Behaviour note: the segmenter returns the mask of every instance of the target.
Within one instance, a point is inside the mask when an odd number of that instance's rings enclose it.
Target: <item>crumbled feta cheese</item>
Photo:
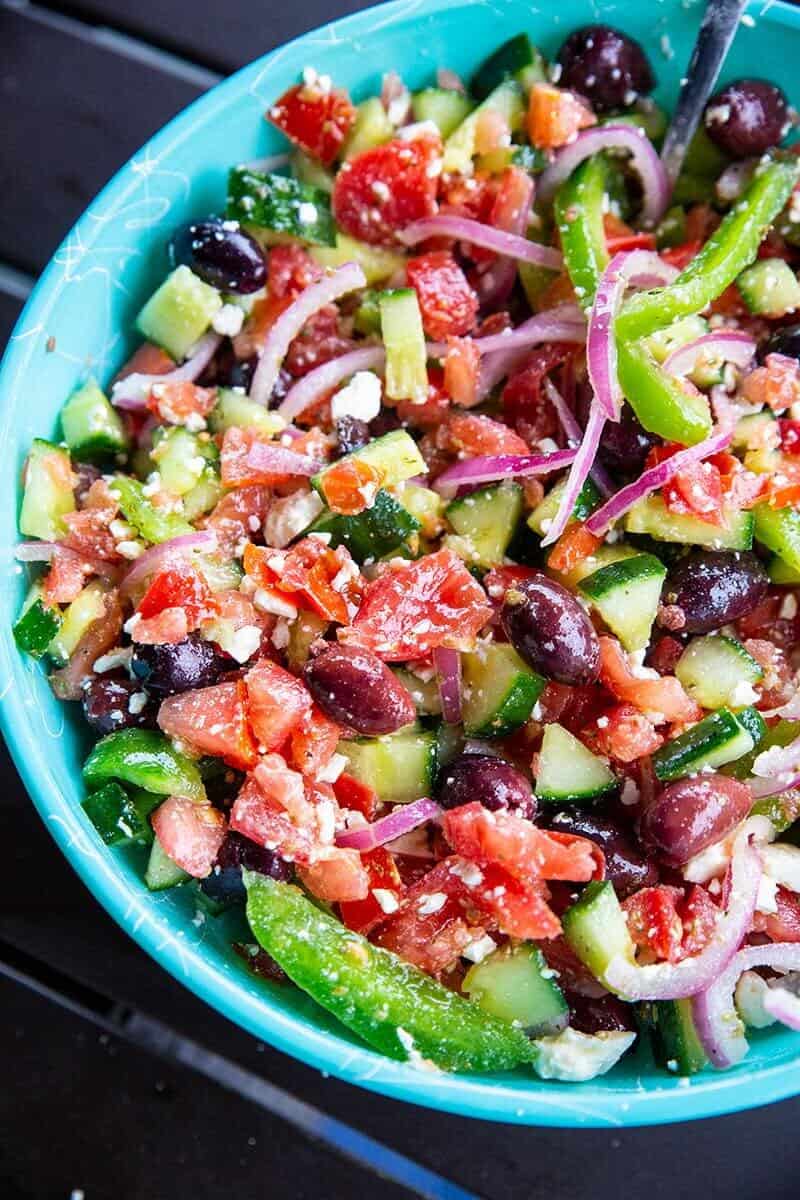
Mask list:
[[[124,632],[130,635],[134,633],[142,618],[139,613],[134,613],[123,626]]]
[[[143,542],[136,540],[127,540],[117,543],[116,548],[118,553],[128,560],[134,560],[141,556],[145,550],[145,546]]]
[[[241,330],[245,314],[241,308],[233,304],[226,303],[217,311],[212,320],[212,326],[215,332],[223,336],[235,337]]]
[[[147,481],[142,488],[142,495],[149,498],[161,491],[162,487],[162,481],[159,471],[154,471],[147,477]]]
[[[800,893],[800,848],[787,843],[777,842],[762,848],[762,854],[764,874],[774,880],[777,885],[796,893]]]
[[[247,662],[256,652],[259,648],[261,643],[261,629],[254,625],[246,625],[231,633],[226,639],[224,649],[240,664]]]
[[[275,648],[280,650],[284,649],[289,645],[290,639],[290,630],[288,621],[285,618],[279,617],[271,636],[271,641]]]
[[[297,609],[294,605],[263,588],[257,588],[253,595],[253,601],[256,607],[267,613],[292,619],[297,618]]]
[[[121,667],[127,668],[130,662],[132,655],[132,647],[116,648],[101,656],[93,663],[93,670],[97,673],[103,673]]]
[[[348,763],[347,758],[343,755],[334,753],[328,763],[321,770],[317,772],[316,779],[320,782],[334,783],[339,777],[345,769]]]
[[[315,205],[307,200],[298,204],[297,214],[300,224],[305,225],[312,225],[318,220],[318,211]]]
[[[756,902],[756,911],[767,914],[773,914],[778,911],[777,898],[778,882],[765,871],[762,874],[758,888]]]
[[[421,917],[434,914],[442,909],[447,901],[447,896],[443,893],[439,892],[422,897],[416,906]]]
[[[496,944],[492,938],[488,935],[484,935],[465,946],[462,952],[462,956],[473,963],[479,963],[483,960],[496,949]]]
[[[306,87],[312,88],[317,84],[319,77],[316,69],[310,66],[303,67],[302,76],[303,82]]]
[[[758,694],[751,684],[745,680],[738,681],[729,698],[730,705],[735,708],[739,708],[755,704],[758,699]]]
[[[274,548],[283,549],[300,533],[310,525],[323,510],[323,502],[314,490],[301,491],[273,500],[264,521],[264,536],[267,543]]]
[[[783,599],[779,613],[779,618],[787,620],[792,620],[797,616],[798,608],[798,603],[796,597],[793,593],[787,593]]]
[[[359,371],[352,378],[349,383],[334,395],[331,402],[331,413],[334,420],[350,417],[367,422],[373,420],[380,412],[382,392],[381,382],[377,375],[370,371]]]
[[[403,140],[407,141],[411,141],[425,135],[430,135],[438,138],[441,136],[438,128],[432,120],[426,120],[404,126],[398,130],[398,137]]]
[[[146,706],[148,698],[145,692],[141,691],[132,694],[129,699],[128,706],[128,711],[133,715],[139,715]]]
[[[638,803],[640,796],[640,791],[635,781],[631,778],[627,778],[623,785],[620,796],[621,803],[626,806],[631,806]]]
[[[469,887],[475,887],[480,885],[483,881],[483,872],[476,865],[465,860],[457,860],[450,866],[449,871],[463,882]]]
[[[136,538],[136,529],[126,522],[120,519],[114,519],[109,524],[109,531],[116,540],[121,540]]]
[[[388,889],[378,888],[373,888],[372,893],[375,900],[383,912],[388,915],[397,911],[399,907],[399,902],[395,893]]]

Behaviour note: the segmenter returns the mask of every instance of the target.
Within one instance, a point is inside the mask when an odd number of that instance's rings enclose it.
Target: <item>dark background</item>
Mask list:
[[[256,1042],[181,988],[111,922],[62,859],[39,820],[7,756],[0,757],[0,937],[80,981],[143,1010],[430,1169],[440,1177],[407,1188],[347,1159],[347,1141],[334,1132],[319,1140],[186,1068],[156,1058],[0,975],[0,1200],[222,1200],[268,1196],[284,1200],[405,1199],[423,1195],[455,1199],[449,1180],[485,1200],[623,1200],[636,1196],[665,1200],[692,1195],[730,1200],[777,1200],[798,1194],[800,1100],[719,1120],[651,1130],[576,1132],[481,1124],[399,1104],[326,1078]],[[0,348],[5,342],[34,278],[101,185],[164,122],[222,75],[326,19],[365,7],[357,0],[192,0],[86,0],[37,6],[0,0]]]

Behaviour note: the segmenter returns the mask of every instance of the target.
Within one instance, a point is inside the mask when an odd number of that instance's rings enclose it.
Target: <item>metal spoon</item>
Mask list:
[[[661,158],[672,186],[680,172],[688,146],[693,136],[718,77],[722,64],[729,49],[747,0],[708,0],[706,9],[687,72],[681,87],[678,103],[663,144]]]

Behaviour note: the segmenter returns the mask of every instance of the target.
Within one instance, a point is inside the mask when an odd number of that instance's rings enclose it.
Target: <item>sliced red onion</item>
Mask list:
[[[676,964],[662,963],[640,966],[620,955],[616,956],[605,970],[602,980],[610,990],[629,1001],[650,1000],[670,1000],[695,996],[711,986],[725,970],[750,928],[755,909],[762,872],[761,855],[751,841],[752,833],[749,822],[745,822],[735,841],[731,861],[730,897],[727,908],[718,919],[713,938],[703,951]]]
[[[538,188],[538,199],[547,205],[558,188],[584,160],[604,150],[628,150],[631,155],[631,165],[640,178],[643,190],[642,222],[647,226],[655,226],[663,215],[669,202],[670,188],[665,169],[658,155],[642,129],[620,124],[610,124],[582,131],[574,141],[559,151],[553,163],[540,178]]]
[[[656,466],[645,471],[638,479],[615,494],[610,500],[587,519],[586,528],[597,536],[603,535],[611,524],[631,508],[639,499],[660,488],[682,469],[726,449],[732,439],[732,430],[726,429],[717,432],[700,443],[680,451]]]
[[[349,830],[336,835],[336,844],[341,847],[351,848],[363,853],[371,851],[397,838],[407,835],[418,827],[438,817],[442,811],[439,805],[429,798],[423,798],[404,805],[397,805],[392,812],[364,828]]]
[[[531,317],[515,328],[500,333],[475,338],[474,342],[482,356],[498,352],[507,353],[525,350],[542,342],[558,341],[582,343],[587,335],[585,321],[578,307],[572,304],[565,304]],[[430,357],[444,357],[448,349],[447,342],[427,343],[427,352]]]
[[[791,789],[800,787],[800,774],[795,773],[788,777],[764,778],[750,777],[744,781],[750,789],[754,798],[761,799],[780,794]]]
[[[440,214],[411,223],[399,235],[399,240],[408,246],[412,246],[431,237],[442,236],[451,237],[495,252],[504,257],[557,271],[561,268],[563,260],[560,251],[529,240],[519,235],[503,231],[481,222],[454,215]]]
[[[762,752],[755,758],[752,768],[753,774],[759,777],[773,780],[781,776],[789,776],[795,774],[800,766],[800,736],[784,746],[773,746]]]
[[[97,558],[91,557],[60,542],[30,541],[18,544],[15,548],[14,554],[16,559],[21,562],[51,562],[57,552],[65,557],[87,565],[98,575],[110,579],[115,579],[119,572],[119,566]]]
[[[735,954],[727,966],[709,986],[694,997],[692,1003],[692,1016],[699,1039],[712,1064],[719,1068],[731,1067],[743,1059],[748,1049],[744,1026],[735,1008],[734,991],[739,978],[746,971],[762,966],[782,971],[800,970],[800,943],[773,943],[764,945],[746,947]]]
[[[360,371],[381,369],[385,362],[385,348],[377,345],[370,345],[363,348],[348,352],[313,369],[294,384],[276,411],[288,421],[291,421],[324,396],[329,391],[352,375]]]
[[[123,593],[128,593],[151,574],[185,560],[192,553],[211,553],[216,549],[217,543],[216,534],[211,530],[202,530],[179,536],[151,547],[135,560],[127,572],[121,584]]]
[[[460,487],[535,475],[547,474],[570,465],[576,457],[577,451],[569,448],[548,454],[480,456],[454,464],[439,475],[432,487],[441,495],[450,498],[455,495]]]
[[[154,375],[135,373],[127,376],[112,386],[111,401],[115,407],[131,411],[143,411],[146,407],[146,401],[152,387],[157,384],[170,384],[184,382],[192,382],[200,376],[216,352],[222,340],[222,335],[209,331],[198,342],[182,365],[166,373]]]
[[[734,330],[721,330],[706,334],[678,348],[669,355],[663,364],[663,370],[669,374],[678,376],[690,373],[700,359],[706,356],[731,363],[740,368],[745,368],[751,363],[756,351],[756,343],[748,334]]]
[[[777,984],[772,984],[763,995],[763,1006],[766,1012],[784,1025],[793,1030],[800,1032],[800,998],[789,990]]]
[[[437,87],[442,90],[451,91],[457,91],[465,95],[466,89],[465,84],[459,75],[450,69],[444,68],[439,68],[436,75]]]
[[[606,416],[595,397],[591,402],[587,424],[579,447],[576,454],[556,513],[541,542],[542,547],[552,544],[561,536],[571,517],[579,494],[592,469],[606,420]]]
[[[589,316],[587,335],[587,368],[594,395],[608,420],[618,421],[623,399],[617,368],[617,346],[613,328],[628,284],[638,278],[653,278],[658,282],[667,283],[677,275],[675,268],[666,264],[654,252],[641,250],[616,253],[601,276]]]
[[[766,719],[778,716],[788,720],[795,721],[800,720],[800,688],[798,688],[787,702],[775,708],[768,710],[762,710],[762,716]]]
[[[268,474],[310,477],[318,473],[325,464],[276,443],[254,441],[246,453],[242,465],[256,475]]]
[[[441,701],[443,719],[446,724],[455,725],[460,724],[462,717],[461,686],[461,662],[458,650],[438,646],[433,652],[433,660],[438,676],[438,688]]]
[[[266,407],[274,389],[281,366],[291,343],[307,323],[320,309],[353,291],[366,286],[366,279],[362,269],[356,262],[348,262],[317,282],[306,287],[298,297],[280,316],[270,329],[261,352],[250,390],[250,399]]]
[[[549,378],[544,379],[544,389],[555,410],[563,431],[571,446],[577,446],[581,441],[583,433],[577,420],[564,398]],[[607,497],[613,494],[613,485],[609,475],[599,463],[595,462],[590,473],[591,477],[601,494]]]

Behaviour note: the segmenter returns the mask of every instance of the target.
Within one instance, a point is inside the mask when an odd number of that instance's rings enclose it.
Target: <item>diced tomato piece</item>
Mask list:
[[[772,588],[756,607],[736,622],[738,634],[742,639],[763,639],[767,642],[786,651],[793,651],[795,645],[800,638],[800,612],[793,617],[784,617],[780,615],[786,594]],[[775,664],[770,661],[772,657],[772,648],[765,652],[765,669],[769,671]]]
[[[297,456],[305,457],[300,449],[286,447],[265,437],[257,429],[232,426],[224,432],[220,456],[221,476],[223,484],[230,488],[258,485],[267,486],[284,484],[297,479],[306,472],[297,472]],[[252,452],[257,446],[269,446],[271,461],[268,468],[260,466],[254,460]]]
[[[470,413],[453,412],[450,413],[446,424],[440,429],[438,439],[442,448],[468,457],[503,454],[529,454],[529,445],[506,425],[487,416]]]
[[[491,917],[500,931],[508,936],[525,940],[538,940],[558,937],[561,932],[560,921],[548,904],[546,886],[539,880],[522,880],[496,864],[487,864],[476,870],[482,877],[480,882],[471,882],[470,866],[475,871],[473,864],[465,864],[468,868],[461,873],[471,900],[482,913]]]
[[[131,638],[134,643],[157,645],[177,644],[185,640],[190,630],[188,618],[183,608],[171,606],[150,617],[138,619],[131,630]]]
[[[205,418],[214,406],[217,398],[216,390],[200,387],[189,381],[154,383],[147,400],[147,407],[160,419],[174,425],[184,424],[188,417],[198,416]]]
[[[765,404],[775,412],[783,412],[800,399],[800,366],[795,359],[779,354],[768,354],[764,361],[764,365],[753,370],[744,378],[742,389],[746,399],[752,403]]]
[[[702,952],[713,938],[719,917],[720,911],[705,888],[695,884],[691,888],[687,896],[679,902],[678,909],[683,928],[681,952],[683,957],[690,957]]]
[[[266,751],[276,751],[300,724],[311,708],[312,700],[309,692],[301,681],[277,664],[266,659],[260,659],[245,675],[250,724],[259,747]]]
[[[444,363],[444,385],[447,393],[453,402],[468,409],[479,401],[480,352],[473,338],[463,338],[449,337]]]
[[[546,83],[535,83],[531,89],[527,118],[527,129],[531,144],[542,149],[552,149],[560,147],[573,140],[580,130],[596,124],[597,119],[590,109],[573,93]]]
[[[429,387],[427,399],[422,404],[407,400],[401,401],[395,406],[398,417],[402,423],[425,430],[432,430],[438,428],[446,418],[451,404],[451,399],[445,388],[443,370],[438,367],[429,367],[428,372]]]
[[[679,270],[683,270],[702,248],[703,244],[702,240],[691,240],[674,247],[668,248],[660,251],[660,257],[668,264],[675,267]]]
[[[296,769],[307,775],[314,776],[318,775],[330,761],[335,752],[342,734],[340,726],[325,714],[315,705],[304,714],[300,723],[292,732],[290,742],[289,759]]]
[[[204,878],[209,875],[225,836],[227,826],[223,814],[209,804],[195,802],[185,797],[171,796],[154,811],[151,818],[152,824],[160,845],[170,859],[190,875],[196,878]]]
[[[604,861],[598,847],[587,839],[541,830],[526,819],[506,811],[490,812],[477,801],[445,812],[442,825],[445,837],[456,853],[480,866],[498,865],[523,882],[540,879],[552,880],[586,881],[604,872]]]
[[[534,193],[534,181],[527,172],[516,166],[509,166],[503,173],[489,214],[488,223],[495,228],[508,232],[518,233],[526,224]]]
[[[503,601],[506,591],[511,587],[535,577],[537,573],[534,568],[518,565],[493,567],[483,578],[483,584],[490,602],[499,608]]]
[[[764,921],[765,931],[774,942],[800,943],[800,896],[779,885],[776,895],[777,912],[773,914],[767,914]]]
[[[758,703],[759,708],[767,709],[775,707],[786,702],[794,690],[791,682],[793,673],[785,651],[775,644],[776,636],[781,636],[777,630],[770,630],[765,638],[746,638],[744,644],[746,649],[759,663],[764,671],[764,677],[760,684],[760,697]]]
[[[371,650],[386,661],[402,661],[425,656],[438,646],[469,648],[478,632],[492,614],[482,588],[452,551],[441,550],[415,561],[391,563],[383,573],[366,586],[362,602],[355,619],[350,627],[339,631],[341,641]]]
[[[369,878],[369,889],[366,899],[342,903],[339,916],[347,927],[366,936],[378,925],[384,921],[392,906],[398,907],[405,889],[393,856],[384,846],[363,854],[361,860]],[[376,889],[380,896],[380,901],[375,895]]]
[[[323,88],[316,79],[313,83],[303,83],[290,88],[267,112],[268,119],[294,143],[325,166],[330,165],[337,156],[348,133],[356,119],[356,111],[346,91],[339,89]]]
[[[216,534],[219,552],[226,557],[238,556],[241,552],[241,542],[250,540],[255,532],[261,528],[269,506],[270,492],[265,486],[252,486],[238,488],[221,499],[205,521],[205,526]]]
[[[247,719],[247,689],[241,679],[167,697],[162,701],[158,715],[158,725],[168,736],[178,738],[208,754],[223,758],[226,763],[238,769],[248,770],[258,759],[257,749]]]
[[[317,367],[354,349],[356,344],[352,339],[343,335],[340,330],[339,312],[335,305],[328,305],[314,314],[291,344],[284,361],[284,367],[293,377],[301,377]]]
[[[685,650],[685,646],[676,638],[666,635],[662,635],[652,644],[648,654],[648,665],[657,671],[661,675],[673,675],[675,666]],[[682,613],[675,628],[682,628],[685,618]]]
[[[549,569],[563,573],[569,571],[579,563],[593,555],[602,543],[602,539],[592,534],[582,523],[578,522],[566,530],[557,541],[548,557],[547,564]]]
[[[604,214],[603,221],[607,252],[611,258],[616,253],[637,249],[654,250],[656,245],[656,240],[654,234],[634,230],[613,213],[609,212]]]
[[[750,508],[768,495],[774,482],[771,476],[757,474],[746,469],[738,458],[731,454],[721,453],[711,457],[708,461],[713,464],[720,473],[724,505],[738,510]]]
[[[71,603],[80,593],[95,570],[92,564],[86,561],[81,555],[70,549],[57,547],[54,551],[50,563],[50,567],[43,581],[43,593],[45,602],[51,605]]]
[[[356,515],[371,506],[380,487],[381,476],[377,469],[364,460],[346,457],[331,465],[323,476],[322,488],[326,502],[331,511],[345,515]]]
[[[410,259],[406,267],[408,283],[417,292],[425,333],[434,340],[443,340],[451,336],[460,337],[468,333],[474,328],[478,310],[478,299],[463,271],[449,251],[435,251]]]
[[[692,464],[675,474],[662,490],[662,494],[666,507],[673,513],[695,516],[712,524],[722,524],[723,487],[720,472],[711,462],[705,461]]]
[[[587,739],[595,751],[624,763],[634,762],[643,756],[652,753],[663,744],[663,738],[644,714],[631,704],[620,704],[606,711],[587,732]]]
[[[703,712],[689,697],[678,680],[674,677],[640,678],[635,675],[617,639],[602,635],[599,640],[601,656],[600,675],[601,681],[617,699],[630,703],[645,713],[658,713],[668,722],[685,723],[698,720]]]
[[[65,514],[62,518],[69,531],[62,544],[89,558],[115,562],[120,560],[115,539],[109,528],[118,511],[118,503],[111,493],[105,480],[101,478],[95,480],[83,497],[80,510]]]
[[[555,434],[560,426],[556,412],[543,390],[544,379],[555,369],[571,360],[576,352],[576,346],[569,343],[555,342],[535,349],[527,358],[523,367],[511,375],[502,392],[501,401],[503,414],[507,422],[531,444]]]
[[[269,252],[267,290],[269,297],[278,300],[293,300],[306,288],[321,278],[323,273],[322,267],[316,263],[307,250],[295,242],[270,247]]]
[[[438,975],[451,968],[469,944],[486,932],[483,926],[468,922],[464,903],[466,895],[463,883],[450,869],[452,860],[447,860],[436,865],[409,888],[399,910],[377,929],[373,937],[375,943],[393,952],[429,974]]]
[[[483,223],[491,223],[492,208],[499,188],[499,182],[496,177],[477,170],[473,176],[448,175],[441,177],[440,199],[441,211],[470,218]]]
[[[374,819],[380,803],[377,793],[368,786],[346,772],[342,772],[334,782],[333,787],[338,803],[342,809],[350,809],[361,813],[370,822]]]
[[[214,595],[205,580],[196,569],[187,563],[181,566],[160,571],[153,577],[136,610],[142,618],[149,618],[157,615],[167,608],[176,607],[183,609],[187,618],[187,627],[191,630],[196,629],[203,620],[217,613],[218,607]]]
[[[800,456],[800,421],[786,418],[781,418],[778,422],[780,434],[780,444],[782,451],[786,454],[793,456]]]
[[[314,831],[294,824],[286,811],[279,804],[265,796],[256,780],[251,776],[245,781],[232,807],[230,817],[230,827],[261,846],[279,853],[286,861],[304,864],[310,863],[315,847]]]
[[[263,795],[275,808],[286,812],[296,827],[309,830],[316,839],[318,832],[318,824],[316,808],[312,800],[307,797],[303,777],[296,771],[289,768],[286,761],[280,754],[272,753],[265,756],[256,766],[253,772],[253,776]]]
[[[647,950],[659,960],[675,963],[682,958],[683,925],[677,907],[677,900],[682,896],[681,889],[660,885],[641,889],[623,901],[622,908],[626,915],[629,932],[636,946]]]
[[[393,243],[396,233],[412,222],[433,215],[436,210],[436,197],[442,150],[441,138],[426,134],[412,140],[394,140],[364,151],[342,164],[335,181],[332,200],[333,213],[340,228],[351,236],[371,244]]]
[[[349,619],[349,610],[355,611],[361,595],[363,580],[348,551],[342,546],[333,551],[320,539],[310,537],[300,540],[288,552],[247,545],[244,551],[244,567],[246,572],[257,584],[266,589],[277,589],[287,601],[301,607],[309,607],[326,619],[345,624]]]
[[[114,378],[113,383],[119,382],[133,374],[154,375],[165,374],[173,370],[176,364],[168,354],[161,348],[150,342],[143,342],[126,362]]]
[[[357,850],[329,847],[316,855],[310,865],[298,868],[298,874],[305,887],[320,900],[333,903],[343,903],[365,901],[369,894],[370,883],[368,874]]]

